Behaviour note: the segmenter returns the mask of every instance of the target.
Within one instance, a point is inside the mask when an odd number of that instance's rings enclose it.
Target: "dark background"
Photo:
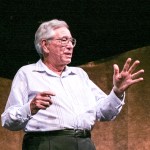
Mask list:
[[[0,32],[1,30],[0,39],[0,76],[3,77],[12,79],[18,69],[23,65],[35,62],[39,59],[39,57],[35,50],[33,42],[34,40],[34,35],[41,22],[50,20],[55,18],[65,20],[69,24],[72,34],[77,40],[77,45],[74,50],[74,54],[71,65],[80,65],[88,62],[97,60],[105,58],[112,56],[134,49],[150,45],[150,1],[148,0],[87,0],[19,0],[1,0],[0,5]]]

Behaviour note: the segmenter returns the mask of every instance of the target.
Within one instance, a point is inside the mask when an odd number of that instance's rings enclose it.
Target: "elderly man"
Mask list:
[[[131,64],[131,59],[128,58],[121,72],[119,70],[118,65],[114,64],[113,86],[109,95],[107,95],[97,86],[91,81],[85,71],[78,67],[71,67],[67,66],[71,61],[73,50],[76,44],[76,39],[73,38],[65,21],[55,19],[53,20],[42,23],[35,34],[35,46],[37,51],[40,56],[40,60],[35,64],[26,65],[20,68],[14,78],[4,113],[2,115],[2,126],[13,131],[21,130],[25,131],[23,142],[23,150],[96,150],[90,137],[92,127],[96,120],[102,121],[107,120],[113,120],[119,113],[124,103],[124,93],[127,88],[132,85],[143,80],[143,78],[139,77],[144,71],[142,69],[134,73],[135,68],[139,65],[139,61],[136,61]]]

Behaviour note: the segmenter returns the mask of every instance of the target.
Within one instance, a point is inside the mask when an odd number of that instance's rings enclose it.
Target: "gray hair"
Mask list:
[[[42,23],[37,30],[35,34],[35,37],[34,44],[37,51],[37,52],[40,56],[41,58],[43,55],[43,50],[41,46],[41,40],[44,39],[52,38],[53,37],[55,33],[54,30],[58,28],[64,27],[69,28],[68,24],[64,21],[56,19],[52,19],[54,20],[47,21]]]

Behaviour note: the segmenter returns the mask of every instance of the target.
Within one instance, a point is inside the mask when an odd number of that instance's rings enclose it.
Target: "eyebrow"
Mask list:
[[[69,39],[74,37],[64,36],[60,38],[69,38]]]

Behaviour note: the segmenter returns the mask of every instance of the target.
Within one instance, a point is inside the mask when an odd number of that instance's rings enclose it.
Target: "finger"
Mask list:
[[[124,72],[128,71],[130,64],[132,59],[130,58],[128,58],[125,63],[123,69]]]
[[[47,96],[45,96],[37,95],[35,99],[34,98],[35,103],[39,104],[40,103],[43,101],[44,102],[49,102],[47,103],[52,104],[51,97]]]
[[[52,104],[49,102],[45,101],[41,101],[40,104],[41,105],[45,107],[48,107]]]
[[[44,106],[46,105],[39,104],[38,106],[38,110],[43,109],[45,109],[50,106]]]
[[[39,109],[49,107],[52,103],[49,101],[37,100],[34,104],[36,109]]]
[[[144,70],[142,69],[137,72],[131,75],[133,76],[130,78],[135,79],[143,73],[144,73]]]
[[[136,60],[129,69],[128,72],[131,73],[134,71],[139,64],[141,62],[138,60]]]
[[[42,97],[38,100],[45,102],[52,103],[51,98],[52,97],[45,96],[47,97]]]
[[[50,97],[51,96],[55,96],[55,93],[51,91],[45,91],[40,93],[41,96],[45,96]]]
[[[119,68],[117,64],[115,64],[113,66],[114,70],[114,74],[116,77],[119,73]]]
[[[142,77],[137,79],[132,80],[132,84],[130,85],[140,82],[144,80]]]

